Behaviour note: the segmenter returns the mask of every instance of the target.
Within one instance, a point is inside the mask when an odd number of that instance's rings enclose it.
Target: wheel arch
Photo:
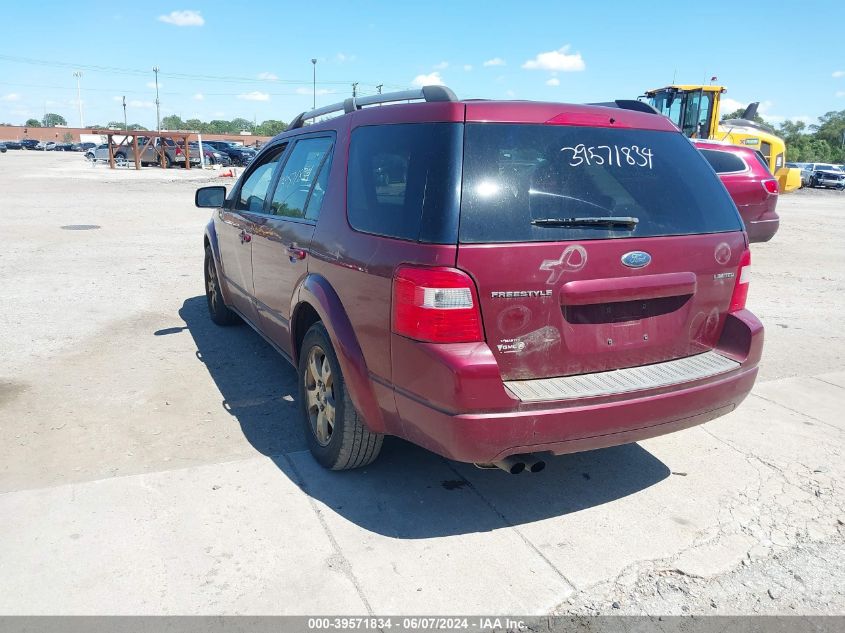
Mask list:
[[[227,285],[224,274],[222,276],[222,266],[217,235],[213,219],[210,219],[205,228],[203,242],[203,251],[207,247],[211,247],[214,264],[216,269],[221,292],[225,306],[231,306]]]
[[[377,400],[363,353],[353,327],[339,297],[327,279],[321,275],[311,274],[304,279],[294,297],[295,304],[291,312],[291,350],[294,363],[298,366],[301,343],[308,329],[318,320],[322,322],[328,333],[343,374],[348,392],[353,403],[369,430],[376,433],[385,433],[385,421]]]

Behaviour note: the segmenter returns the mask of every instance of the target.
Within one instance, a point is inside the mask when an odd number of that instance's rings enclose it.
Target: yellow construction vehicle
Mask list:
[[[671,85],[661,88],[647,91],[644,95],[650,105],[673,121],[688,137],[726,141],[736,145],[746,146],[758,150],[779,182],[781,192],[789,192],[801,187],[800,170],[786,167],[786,149],[784,141],[768,128],[754,121],[758,103],[753,103],[746,109],[741,118],[720,121],[720,98],[726,91],[726,87],[715,85]]]

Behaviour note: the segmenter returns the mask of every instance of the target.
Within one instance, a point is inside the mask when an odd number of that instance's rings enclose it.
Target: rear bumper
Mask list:
[[[465,462],[489,463],[509,455],[530,452],[545,452],[560,454],[589,450],[633,442],[698,425],[734,410],[750,392],[756,378],[763,339],[763,326],[750,312],[743,311],[729,316],[717,352],[742,364],[735,371],[710,378],[649,392],[641,392],[608,398],[588,398],[569,402],[556,401],[529,406],[513,398],[511,410],[451,412],[406,392],[395,391],[395,401],[406,438],[448,458]]]
[[[765,242],[770,241],[779,229],[779,216],[771,219],[751,220],[746,225],[746,229],[749,237],[749,241],[753,243]]]

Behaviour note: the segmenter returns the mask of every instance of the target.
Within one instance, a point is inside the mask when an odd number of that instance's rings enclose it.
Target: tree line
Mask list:
[[[764,125],[785,141],[787,160],[791,162],[821,162],[837,164],[845,164],[845,110],[828,112],[817,119],[816,123],[808,124],[802,121],[787,120],[774,127],[759,116],[755,116],[755,121]],[[741,117],[743,109],[722,116],[722,120]]]
[[[267,120],[257,124],[243,118],[237,118],[230,120],[214,120],[207,122],[195,119],[182,120],[178,115],[169,115],[161,119],[161,129],[173,131],[180,130],[211,134],[224,134],[239,135],[243,132],[248,132],[254,135],[263,136],[274,136],[285,130],[287,124],[279,120]],[[42,120],[31,118],[24,124],[28,127],[46,127],[67,126],[66,118],[54,113],[46,113]],[[111,121],[106,125],[99,124],[86,126],[87,129],[124,129],[124,121]],[[131,123],[126,126],[127,130],[134,131],[148,130],[147,128],[137,123]]]

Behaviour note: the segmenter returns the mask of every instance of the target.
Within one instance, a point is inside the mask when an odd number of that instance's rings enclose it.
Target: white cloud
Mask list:
[[[160,15],[158,18],[159,21],[177,26],[202,26],[205,22],[199,11],[189,10],[183,10],[181,11],[174,11],[166,15]]]
[[[449,66],[449,62],[445,61],[441,61],[440,63],[436,64],[433,68],[436,70],[441,70],[445,69]]]
[[[835,94],[836,97],[845,97],[845,91],[837,91]]]
[[[255,101],[268,101],[271,99],[269,94],[257,91],[252,92],[238,95],[237,98],[242,100]]]
[[[512,90],[507,90],[506,93],[507,96],[511,98],[515,97],[515,92]]]
[[[580,53],[569,54],[570,45],[566,45],[557,50],[540,53],[532,60],[527,60],[522,66],[522,68],[532,70],[543,70],[567,72],[575,72],[585,70],[585,64]]]
[[[502,66],[506,65],[506,61],[499,57],[496,57],[483,62],[483,66],[485,67]]]
[[[744,108],[749,104],[743,103],[734,99],[726,97],[722,97],[720,101],[720,116],[724,116],[726,114],[742,108]]]
[[[263,72],[258,74],[257,78],[260,80],[270,81],[274,81],[278,80],[278,76],[271,72]]]
[[[151,109],[155,108],[155,103],[151,101],[131,100],[127,102],[127,108],[146,109]]]
[[[412,81],[412,85],[419,87],[430,85],[444,85],[444,81],[441,77],[439,72],[433,72],[426,75],[422,74],[415,77]]]
[[[465,64],[463,67],[463,70],[467,72],[469,72],[473,70],[473,66],[469,64]]]
[[[297,94],[304,95],[313,95],[314,93],[313,88],[298,87],[295,91]],[[332,94],[334,91],[327,89],[322,89],[316,89],[316,95],[321,95]]]
[[[12,102],[21,100],[21,95],[17,93],[9,93],[0,97],[0,101],[7,102]]]
[[[202,101],[205,98],[203,93],[197,93],[193,95],[193,99],[198,101]]]
[[[351,62],[356,59],[355,55],[350,55],[340,52],[335,55],[335,61],[339,63]]]
[[[832,73],[832,77],[835,78],[840,78],[845,77],[845,70],[837,70]]]
[[[544,83],[548,86],[558,86],[560,85],[560,81],[557,77],[553,77],[549,79]]]
[[[153,81],[151,81],[146,83],[146,87],[150,89],[155,89],[157,84]],[[160,82],[159,81],[158,86],[159,90],[164,88],[164,83]]]

